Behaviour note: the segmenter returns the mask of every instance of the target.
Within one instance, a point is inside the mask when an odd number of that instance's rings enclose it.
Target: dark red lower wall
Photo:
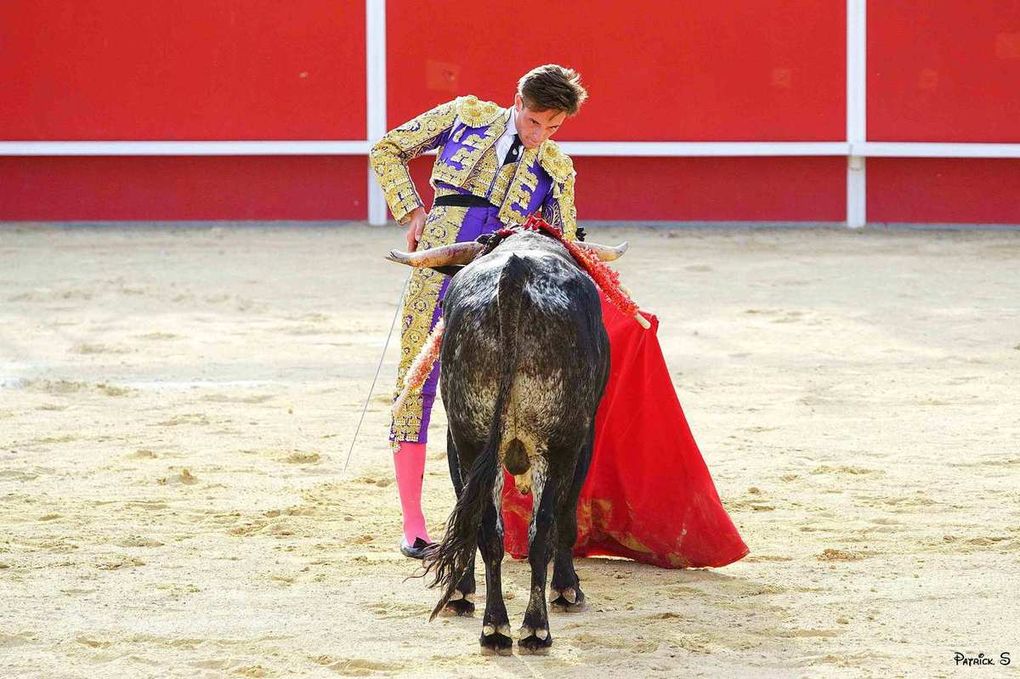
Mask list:
[[[620,158],[587,157],[576,159],[578,212],[581,219],[712,221],[844,221],[846,212],[846,160],[840,157],[796,158]]]
[[[810,221],[843,222],[846,214],[846,159],[841,157],[771,158],[763,157],[711,158],[635,158],[580,157],[573,159],[578,173],[576,195],[579,220],[751,221]],[[427,184],[432,157],[412,161],[412,174],[427,205],[431,202],[431,189]]]
[[[354,156],[179,157],[0,157],[0,221],[175,220],[362,220],[367,218],[366,200],[368,169],[367,158]]]
[[[1009,224],[1020,224],[1020,159],[916,159],[872,158],[867,160],[867,218],[869,222]]]
[[[253,157],[0,157],[0,221],[206,220],[366,220],[367,161],[361,157],[267,156]],[[625,158],[576,157],[578,213],[581,220],[760,221],[842,222],[845,218],[846,162],[844,158]],[[872,158],[867,161],[868,222],[1020,224],[1020,159],[912,159]],[[414,160],[411,171],[427,204],[432,200],[427,182],[431,157]]]

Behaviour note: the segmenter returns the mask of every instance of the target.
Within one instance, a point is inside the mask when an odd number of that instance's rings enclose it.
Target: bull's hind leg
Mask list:
[[[512,651],[512,643],[511,630],[502,590],[501,577],[501,564],[504,554],[503,538],[497,506],[493,501],[502,493],[502,474],[498,473],[492,499],[485,509],[479,534],[479,546],[485,566],[486,578],[486,604],[480,643],[483,654],[492,654],[509,655]]]
[[[468,568],[454,591],[450,600],[443,609],[443,614],[463,616],[471,616],[475,610],[474,596],[476,591],[475,570],[475,554],[472,554],[468,564]],[[463,478],[457,449],[451,431],[447,431],[447,455],[450,472],[456,495],[459,499],[463,489]]]
[[[532,520],[529,532],[529,561],[532,572],[530,596],[518,642],[520,652],[538,654],[547,653],[552,641],[548,621],[548,614],[544,593],[547,580],[548,564],[552,555],[555,536],[555,515],[557,484],[554,477],[550,480],[548,472],[549,466],[545,457],[539,456],[532,459],[534,506]]]
[[[563,497],[563,501],[557,512],[557,541],[553,575],[550,590],[550,601],[553,609],[568,612],[577,612],[585,609],[585,596],[580,587],[580,582],[575,570],[573,560],[573,551],[577,534],[577,501],[590,464],[593,447],[593,434],[581,449],[569,491]]]

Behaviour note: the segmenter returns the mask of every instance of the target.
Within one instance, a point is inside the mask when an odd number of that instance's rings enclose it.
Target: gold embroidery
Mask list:
[[[477,134],[472,134],[462,141],[463,146],[459,149],[451,156],[450,161],[455,162],[463,166],[467,164],[474,156],[478,155],[477,152],[484,140],[483,137]]]
[[[572,173],[568,178],[563,186],[559,197],[555,199],[558,204],[560,212],[560,218],[562,222],[562,228],[565,238],[571,240],[575,239],[577,230],[575,198],[574,195],[576,173]]]
[[[515,206],[515,202],[509,194],[507,199],[502,206],[498,215],[500,221],[507,226],[519,225],[523,223],[527,220],[528,215],[525,214]]]
[[[397,383],[394,400],[402,389],[404,377],[423,345],[432,327],[432,322],[444,276],[433,270],[416,268],[412,271],[402,313],[401,356],[398,368]],[[428,216],[419,248],[424,249],[451,244],[455,242],[468,208],[434,206]],[[399,413],[394,416],[391,428],[391,435],[394,441],[417,441],[423,417],[423,406],[422,393],[411,393]]]
[[[500,170],[495,146],[493,145],[490,150],[483,154],[466,180],[465,186],[474,194],[489,197],[492,192],[491,188],[496,180],[497,174]],[[494,201],[491,197],[490,201]]]
[[[554,181],[563,184],[574,172],[572,160],[564,153],[555,142],[549,140],[544,142],[540,150],[539,161],[544,170],[550,174]]]
[[[501,115],[505,113],[505,109],[492,102],[486,101],[481,101],[473,95],[467,95],[456,99],[457,113],[461,120],[470,127],[475,128],[493,124]]]
[[[527,211],[533,194],[538,184],[538,177],[531,170],[539,151],[534,149],[525,149],[517,164],[518,170],[514,174],[501,205],[499,216],[500,220],[507,225],[523,223],[528,218]]]
[[[431,182],[434,187],[439,182],[474,191],[469,184],[469,179],[477,175],[476,167],[482,157],[493,149],[495,142],[505,129],[505,125],[497,120],[480,134],[474,133],[468,136],[464,141],[465,146],[458,150],[450,160],[460,164],[460,169],[443,161],[441,157],[436,160],[433,170]],[[484,190],[478,195],[484,195]]]
[[[457,114],[457,100],[441,105],[392,130],[373,146],[369,154],[370,162],[382,189],[388,205],[398,223],[405,223],[413,209],[424,206],[407,169],[408,161],[437,146],[439,138],[443,132],[452,126]]]
[[[530,189],[529,194],[533,194],[538,187],[539,180],[538,175],[531,170],[531,164],[522,167],[520,175],[520,184],[524,187]]]
[[[515,163],[509,163],[501,166],[495,172],[495,176],[489,196],[489,201],[495,205],[502,205],[506,199],[511,182],[515,174],[517,167]],[[496,154],[493,154],[493,162],[495,159]]]
[[[574,192],[576,172],[571,159],[559,147],[556,143],[550,140],[542,145],[539,161],[543,168],[553,179],[550,214],[547,219],[552,224],[562,229],[565,237],[573,241],[576,235],[576,210],[574,198]]]
[[[534,191],[538,184],[538,176],[525,165],[517,174],[508,191],[501,215],[507,214],[506,223],[520,223],[527,219],[527,213]]]

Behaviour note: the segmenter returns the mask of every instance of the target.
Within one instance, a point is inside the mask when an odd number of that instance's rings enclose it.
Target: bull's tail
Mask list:
[[[504,266],[499,279],[497,300],[499,324],[500,352],[498,387],[493,417],[485,447],[475,460],[464,482],[463,488],[447,524],[443,541],[430,549],[425,560],[426,571],[435,574],[431,587],[442,586],[443,594],[430,616],[430,621],[445,607],[466,571],[476,549],[481,521],[491,501],[498,516],[501,509],[501,499],[494,491],[497,477],[500,473],[499,453],[517,365],[518,347],[518,327],[524,287],[528,276],[528,268],[521,258],[512,254]]]

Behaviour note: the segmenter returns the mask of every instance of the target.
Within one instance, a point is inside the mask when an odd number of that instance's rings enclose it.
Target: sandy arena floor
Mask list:
[[[586,614],[553,616],[551,656],[490,658],[478,655],[479,618],[426,620],[435,598],[397,551],[399,512],[384,435],[396,354],[392,344],[347,476],[340,473],[407,272],[381,258],[402,236],[385,228],[59,228],[9,226],[0,228],[0,671],[3,677],[321,676],[640,677],[1016,676],[1020,648],[1020,233],[805,230],[710,230],[592,229],[592,239],[633,245],[618,267],[640,303],[662,318],[661,340],[687,415],[723,498],[753,554],[719,570],[667,571],[619,560],[589,559],[577,563],[591,606]],[[443,452],[438,446],[428,455],[426,512],[437,534],[453,502]],[[504,573],[512,624],[519,627],[527,592],[527,564],[510,562]],[[1013,658],[1010,667],[958,668],[956,652]],[[433,433],[440,441],[444,418],[437,412]]]

